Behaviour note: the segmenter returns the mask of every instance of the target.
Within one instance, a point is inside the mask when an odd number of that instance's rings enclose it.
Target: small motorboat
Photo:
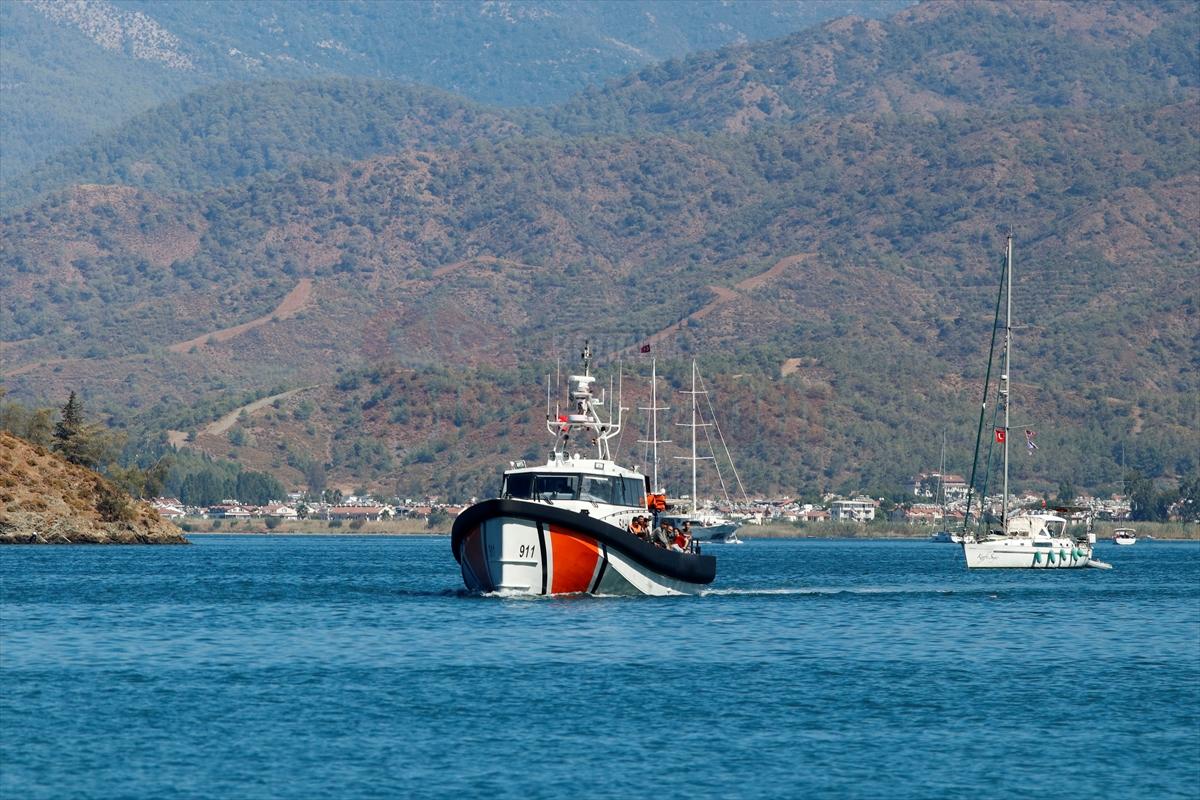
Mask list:
[[[1137,540],[1136,534],[1134,530],[1129,528],[1119,528],[1114,531],[1112,538],[1112,543],[1123,546],[1130,546],[1136,544]]]

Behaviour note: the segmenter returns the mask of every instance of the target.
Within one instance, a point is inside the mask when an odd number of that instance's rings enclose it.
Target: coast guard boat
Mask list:
[[[607,421],[599,415],[605,401],[603,391],[597,396],[594,377],[590,373],[591,350],[584,346],[582,375],[568,375],[569,413],[547,414],[547,430],[556,439],[546,464],[531,466],[515,460],[504,473],[500,497],[483,501],[464,510],[454,521],[450,543],[467,588],[475,592],[532,595],[586,593],[612,595],[668,595],[697,593],[715,579],[716,561],[694,545],[685,552],[656,546],[628,531],[635,516],[648,516],[649,479],[639,471],[613,462],[608,442],[620,432],[622,411],[619,404]],[[594,452],[587,454],[573,449],[581,444]]]

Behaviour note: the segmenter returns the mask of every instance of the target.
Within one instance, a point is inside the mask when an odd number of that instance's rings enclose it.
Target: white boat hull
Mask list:
[[[968,568],[1055,569],[1084,568],[1093,555],[1091,545],[1066,539],[1036,540],[1025,538],[1001,538],[976,542],[964,542],[963,549]]]
[[[737,523],[730,522],[716,525],[697,527],[693,526],[692,532],[693,537],[701,541],[723,542],[732,541],[737,541],[736,533],[739,527]]]

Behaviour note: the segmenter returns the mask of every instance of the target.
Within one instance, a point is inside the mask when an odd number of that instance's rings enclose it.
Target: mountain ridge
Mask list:
[[[750,448],[749,476],[765,491],[796,483],[831,488],[853,480],[882,491],[931,464],[943,425],[963,449],[988,339],[1002,227],[1016,228],[1021,329],[1015,385],[1042,431],[1040,455],[1017,470],[1019,480],[1046,482],[1055,474],[1089,488],[1115,482],[1121,446],[1140,470],[1156,477],[1195,470],[1198,375],[1194,266],[1200,254],[1198,103],[1186,85],[1122,104],[976,107],[968,114],[835,113],[836,108],[790,124],[756,124],[739,131],[609,129],[569,136],[564,125],[346,159],[303,161],[195,192],[76,187],[5,215],[1,314],[6,381],[14,393],[40,401],[82,384],[116,424],[198,432],[244,394],[318,385],[316,409],[301,411],[301,396],[246,422],[239,440],[199,435],[196,446],[299,480],[314,459],[345,482],[484,485],[487,459],[525,452],[507,415],[491,409],[480,431],[463,428],[482,402],[525,408],[546,367],[589,337],[598,353],[626,353],[650,339],[666,365],[696,355],[733,405],[730,430]],[[922,23],[932,41],[956,41],[991,31],[943,10]],[[312,280],[312,301],[291,318],[271,320],[272,310],[302,280]],[[256,320],[269,320],[232,339],[174,353],[167,346]],[[851,48],[865,23],[851,20],[821,30]],[[1161,22],[1195,17],[1189,8],[1155,6],[1152,15]],[[725,60],[735,71],[746,52],[773,59],[781,44],[769,42]],[[1094,37],[1088,6],[1062,18]],[[410,390],[431,408],[417,415],[404,394]],[[726,88],[696,104],[716,106],[732,96]],[[1019,63],[990,67],[1001,85]],[[580,129],[620,93],[610,89]],[[1144,64],[1148,81],[1163,74],[1153,59]],[[444,460],[461,451],[478,468]],[[1135,42],[1146,26],[1115,32]],[[1098,86],[1092,72],[1065,77]]]

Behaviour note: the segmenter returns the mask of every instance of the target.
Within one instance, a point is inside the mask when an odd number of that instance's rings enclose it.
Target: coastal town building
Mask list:
[[[936,499],[940,485],[947,501],[965,500],[968,492],[968,486],[966,480],[960,475],[948,473],[943,475],[937,472],[921,472],[913,481],[913,494],[919,497]]]
[[[860,497],[851,500],[841,499],[832,501],[830,508],[830,519],[835,520],[846,520],[858,522],[865,522],[873,520],[876,514],[877,502],[869,498]]]

